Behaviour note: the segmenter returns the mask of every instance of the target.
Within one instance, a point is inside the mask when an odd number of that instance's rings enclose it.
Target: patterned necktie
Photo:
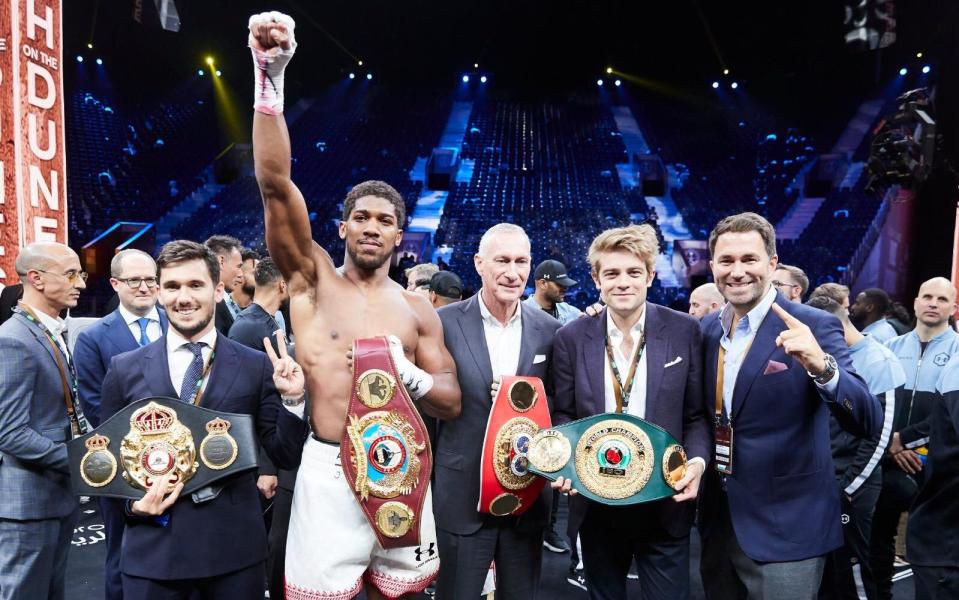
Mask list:
[[[179,398],[182,402],[188,403],[192,402],[197,392],[197,385],[201,378],[203,370],[203,359],[201,350],[206,344],[202,342],[196,343],[187,343],[182,346],[188,348],[194,355],[186,371],[181,387]]]
[[[147,327],[150,321],[148,318],[138,318],[137,322],[140,328],[140,333],[139,344],[141,347],[149,344],[150,340],[147,334]]]

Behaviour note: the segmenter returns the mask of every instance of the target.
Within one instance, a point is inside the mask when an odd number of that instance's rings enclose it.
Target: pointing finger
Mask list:
[[[778,304],[774,303],[770,306],[776,314],[786,325],[791,330],[804,327],[804,324],[799,320],[790,314]]]

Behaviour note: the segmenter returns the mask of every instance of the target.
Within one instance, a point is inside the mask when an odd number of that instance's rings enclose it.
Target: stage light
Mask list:
[[[359,60],[358,62],[358,66],[363,66],[363,64],[364,64],[362,60]]]
[[[908,69],[904,67],[899,70],[899,74],[900,76],[904,76],[908,73]]]
[[[617,79],[614,81],[614,85],[617,87],[621,86],[622,83],[621,80]]]
[[[369,73],[366,75],[366,79],[368,80],[372,80],[373,76],[371,73]]]
[[[729,75],[730,72],[729,69],[724,69],[723,72],[724,75]]]
[[[738,87],[738,83],[736,82],[732,82],[730,86],[732,90],[733,89],[737,89]]]
[[[923,74],[927,74],[931,71],[931,67],[928,65],[926,65],[922,67],[922,72]]]
[[[222,74],[220,70],[218,68],[215,72],[215,74],[217,77],[221,77]]]
[[[202,77],[203,76],[205,75],[205,71],[202,69],[198,69],[197,74]]]
[[[721,86],[720,85],[718,81],[713,81],[715,82],[712,82],[711,86],[713,89],[717,89]]]
[[[607,67],[606,72],[608,74],[612,74],[613,72],[613,68],[611,67]]]
[[[351,72],[348,77],[349,77],[350,80],[356,79],[354,78],[356,77],[355,73]]]
[[[479,68],[479,64],[478,63],[474,63],[474,69],[478,69]]]
[[[101,58],[97,58],[96,60],[96,64],[98,65],[102,65],[103,63],[102,59]]]
[[[214,62],[214,58],[211,56],[207,56],[205,60],[206,64],[213,66]]]
[[[467,75],[463,75],[462,78],[462,82],[464,83],[468,83],[469,81],[469,76]]]
[[[483,75],[482,77],[481,75],[480,82],[482,83],[486,83],[488,79],[487,80],[487,76]]]
[[[602,79],[598,79],[596,82],[597,86],[603,86],[604,83]]]
[[[93,49],[93,45],[92,43],[88,43],[87,46],[88,49]]]
[[[916,54],[916,58],[920,58],[920,60],[923,56],[923,53],[921,52],[917,52]]]
[[[78,54],[76,58],[77,62],[82,63],[84,60],[83,56],[79,55]]]

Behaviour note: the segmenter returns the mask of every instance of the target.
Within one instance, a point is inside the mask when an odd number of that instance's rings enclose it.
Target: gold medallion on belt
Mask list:
[[[130,416],[130,430],[121,442],[120,455],[124,470],[123,477],[130,484],[145,490],[149,489],[156,480],[170,481],[169,488],[180,482],[185,484],[196,472],[199,465],[196,460],[197,454],[192,434],[189,429],[179,421],[175,410],[151,401]]]
[[[653,470],[654,454],[649,436],[640,427],[625,421],[605,421],[594,424],[585,431],[577,444],[574,459],[577,474],[584,487],[598,496],[611,499],[627,498],[639,492],[648,482]]]

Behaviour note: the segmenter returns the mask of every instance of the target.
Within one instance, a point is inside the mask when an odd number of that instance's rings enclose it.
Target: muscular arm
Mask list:
[[[423,297],[416,297],[413,306],[417,313],[420,322],[418,342],[415,355],[415,364],[433,377],[434,385],[420,401],[421,409],[431,416],[445,420],[452,420],[459,416],[461,409],[461,395],[454,362],[445,345],[441,321],[435,311]]]

